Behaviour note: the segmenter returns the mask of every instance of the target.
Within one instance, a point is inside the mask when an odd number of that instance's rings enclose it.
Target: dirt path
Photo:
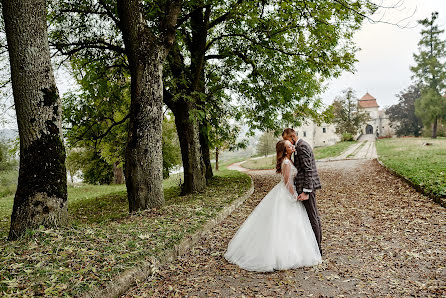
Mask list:
[[[343,152],[338,156],[330,157],[319,161],[331,161],[335,160],[356,159],[373,159],[377,158],[377,153],[375,145],[375,135],[362,135],[358,142],[354,144],[349,147]]]
[[[320,163],[318,167],[324,188],[317,195],[323,230],[324,263],[316,267],[266,273],[247,272],[227,263],[223,257],[227,244],[238,228],[258,203],[280,179],[270,171],[250,171],[255,183],[255,193],[216,228],[207,239],[203,239],[189,252],[179,259],[161,268],[151,279],[143,281],[127,292],[126,296],[221,296],[225,297],[240,296],[347,296],[419,296],[446,296],[446,214],[445,209],[419,194],[407,185],[387,172],[375,160],[346,160]]]

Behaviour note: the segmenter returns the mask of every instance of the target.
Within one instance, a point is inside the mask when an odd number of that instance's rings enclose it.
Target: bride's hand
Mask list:
[[[309,195],[303,192],[297,197],[298,200],[303,201],[307,200],[309,199]]]

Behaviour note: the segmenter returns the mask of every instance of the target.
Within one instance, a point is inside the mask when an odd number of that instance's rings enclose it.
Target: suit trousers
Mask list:
[[[316,195],[314,190],[313,192],[309,193],[309,199],[304,201],[303,202],[304,205],[308,215],[311,225],[317,241],[321,254],[322,256],[322,250],[321,245],[322,237],[321,224],[316,203]]]

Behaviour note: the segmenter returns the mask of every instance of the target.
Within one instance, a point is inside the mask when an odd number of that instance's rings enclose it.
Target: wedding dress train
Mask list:
[[[246,270],[263,272],[288,269],[305,266],[312,266],[321,263],[321,257],[316,239],[310,224],[306,210],[302,202],[295,199],[291,192],[295,191],[293,181],[297,171],[290,159],[285,159],[282,164],[282,179],[260,202],[242,225],[230,242],[224,257],[230,262]]]

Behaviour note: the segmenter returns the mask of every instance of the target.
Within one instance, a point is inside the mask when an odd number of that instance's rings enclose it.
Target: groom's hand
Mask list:
[[[298,197],[297,199],[301,201],[304,201],[309,199],[309,195],[303,192],[298,196]]]

